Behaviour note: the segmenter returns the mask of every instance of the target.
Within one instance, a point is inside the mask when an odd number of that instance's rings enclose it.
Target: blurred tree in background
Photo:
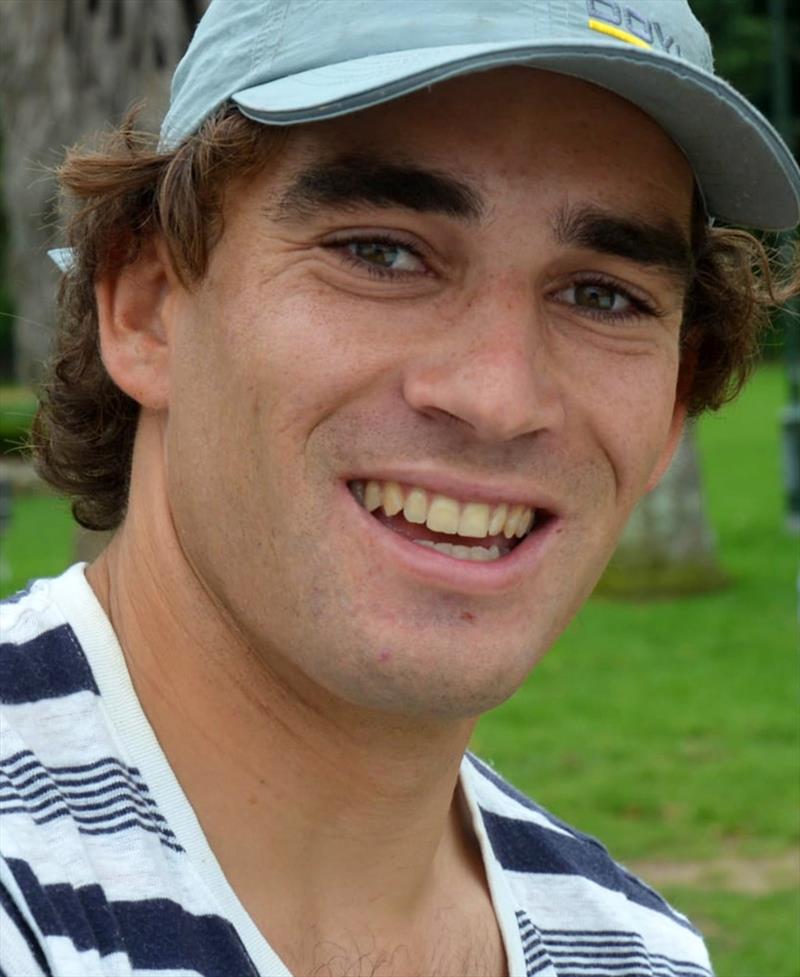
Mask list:
[[[693,9],[709,33],[714,44],[716,68],[720,75],[730,82],[750,100],[768,117],[772,117],[772,45],[769,0],[690,0]],[[791,91],[800,92],[800,5],[794,0],[787,0],[785,7],[787,41],[791,71]],[[795,106],[788,138],[789,145],[796,156],[800,147],[800,119]]]
[[[0,125],[3,135],[2,187],[6,221],[5,270],[0,279],[7,282],[16,315],[13,332],[15,371],[20,382],[34,382],[47,353],[52,332],[53,299],[59,275],[46,255],[47,248],[59,244],[54,181],[47,169],[59,163],[64,147],[85,136],[116,124],[135,101],[145,99],[142,123],[154,127],[167,103],[169,79],[206,5],[206,0],[0,0]]]
[[[13,334],[14,330],[12,316],[14,308],[7,282],[6,267],[6,255],[8,235],[7,223],[0,184],[0,384],[12,380],[14,376],[14,349]],[[0,173],[2,173],[3,148],[2,141],[2,126],[0,126]]]
[[[676,596],[716,589],[729,582],[718,561],[716,537],[707,515],[705,495],[693,425],[687,426],[674,461],[657,488],[638,503],[627,525],[614,556],[598,587],[598,592],[613,597],[646,598],[656,596]],[[755,104],[769,118],[773,113],[773,25],[770,18],[770,0],[691,0],[692,8],[712,37],[717,72]],[[785,3],[788,48],[794,77],[793,91],[800,91],[800,3]],[[764,339],[764,354],[777,358],[782,354],[782,337],[777,331]],[[795,112],[786,138],[796,152],[800,129]]]

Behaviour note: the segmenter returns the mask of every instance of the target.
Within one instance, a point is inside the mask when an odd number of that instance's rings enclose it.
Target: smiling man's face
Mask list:
[[[192,292],[176,289],[164,306],[171,350],[166,459],[170,505],[179,539],[193,569],[279,679],[304,694],[410,715],[452,718],[477,715],[511,695],[586,598],[605,565],[631,508],[667,462],[683,415],[676,402],[681,314],[686,285],[693,176],[683,157],[657,125],[619,98],[576,80],[522,68],[473,75],[350,117],[294,130],[276,166],[227,195],[224,232],[203,282]]]

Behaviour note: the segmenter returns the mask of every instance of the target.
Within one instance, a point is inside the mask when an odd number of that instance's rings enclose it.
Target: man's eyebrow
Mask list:
[[[598,208],[588,206],[575,209],[566,207],[559,211],[553,222],[553,230],[556,241],[561,245],[583,248],[627,259],[643,265],[664,269],[685,286],[690,283],[694,270],[694,260],[688,235],[676,220],[667,218],[654,222],[636,217],[624,216]]]
[[[291,221],[310,218],[321,208],[344,210],[362,205],[384,208],[400,208],[422,213],[435,213],[469,222],[478,221],[486,211],[486,204],[476,188],[444,171],[403,162],[392,162],[368,155],[350,154],[311,163],[297,173],[275,203],[268,207],[269,216],[279,221]]]

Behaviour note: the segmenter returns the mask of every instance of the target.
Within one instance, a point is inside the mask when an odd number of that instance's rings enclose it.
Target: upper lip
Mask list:
[[[416,471],[409,469],[373,469],[367,472],[352,473],[345,478],[347,482],[372,480],[382,482],[393,481],[402,484],[421,488],[431,493],[447,496],[459,502],[483,502],[489,504],[506,503],[510,505],[524,505],[533,509],[542,509],[553,515],[557,514],[557,505],[549,494],[520,481],[518,475],[501,480],[478,479],[443,471]]]

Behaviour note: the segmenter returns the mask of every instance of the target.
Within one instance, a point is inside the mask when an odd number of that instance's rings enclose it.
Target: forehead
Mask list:
[[[514,67],[482,72],[444,82],[398,100],[340,118],[292,129],[282,170],[285,175],[317,161],[355,155],[410,161],[458,174],[490,200],[499,194],[521,197],[528,206],[545,187],[551,197],[581,195],[582,203],[617,204],[629,211],[646,210],[649,215],[673,218],[688,226],[694,182],[692,171],[683,154],[656,122],[632,104],[610,92],[580,80],[550,72]]]

